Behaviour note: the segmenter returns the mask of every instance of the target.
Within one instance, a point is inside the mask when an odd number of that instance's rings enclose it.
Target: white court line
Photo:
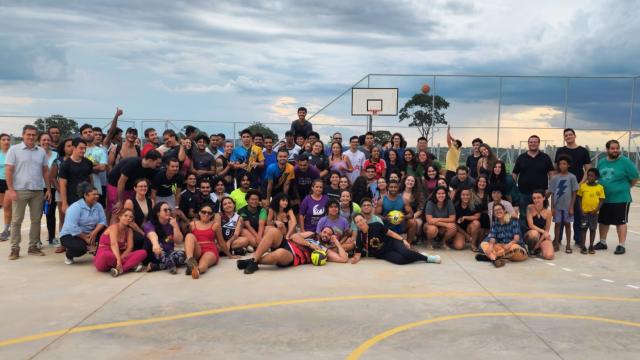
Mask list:
[[[539,258],[536,258],[534,259],[541,262],[545,260],[540,258]]]
[[[639,286],[631,285],[627,285],[625,286],[633,289],[640,289],[640,288]]]
[[[579,275],[590,278],[591,276],[592,278],[592,275],[584,273],[582,273]]]
[[[640,235],[640,232],[635,231],[631,230],[627,230],[628,232],[633,233],[639,235]]]
[[[569,268],[564,268],[563,266],[562,270],[569,272],[573,272],[573,270]]]
[[[615,281],[608,279],[602,278],[604,279],[601,279],[603,282],[614,283]]]
[[[550,266],[556,266],[556,264],[554,263],[547,262],[546,264]]]

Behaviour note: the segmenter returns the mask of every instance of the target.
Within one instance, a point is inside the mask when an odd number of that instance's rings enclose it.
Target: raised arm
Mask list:
[[[117,127],[118,118],[123,114],[123,110],[119,108],[117,108],[109,129],[105,138],[103,141],[103,145],[108,147],[109,146],[110,146],[114,136],[115,136],[115,132]]]

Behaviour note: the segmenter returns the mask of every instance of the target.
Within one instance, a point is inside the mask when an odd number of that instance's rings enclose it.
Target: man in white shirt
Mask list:
[[[352,136],[350,139],[350,148],[342,154],[347,156],[349,159],[353,168],[353,169],[348,175],[351,183],[353,184],[363,169],[363,166],[366,159],[365,155],[362,151],[358,150],[359,141],[358,136]]]

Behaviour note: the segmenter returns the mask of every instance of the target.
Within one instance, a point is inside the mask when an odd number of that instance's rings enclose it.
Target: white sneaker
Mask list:
[[[61,246],[60,241],[58,238],[53,238],[51,244],[54,248],[57,248]]]
[[[117,277],[122,273],[116,268],[112,268],[111,267],[110,272],[112,276],[113,277]]]
[[[147,268],[144,265],[140,264],[135,268],[135,270],[133,271],[137,272],[141,272],[145,270]]]
[[[438,255],[427,255],[427,263],[432,263],[441,264],[442,261],[440,256]]]
[[[74,264],[74,260],[72,259],[68,259],[70,258],[65,257],[64,263],[67,265],[71,265]]]

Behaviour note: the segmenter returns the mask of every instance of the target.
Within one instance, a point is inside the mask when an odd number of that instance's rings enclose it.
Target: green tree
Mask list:
[[[445,113],[441,111],[447,109],[450,105],[445,99],[440,96],[433,96],[428,94],[418,93],[413,96],[409,101],[407,101],[400,111],[399,121],[410,120],[409,126],[417,128],[423,137],[427,138],[432,128],[439,124],[446,125]]]
[[[374,144],[377,146],[382,146],[386,141],[390,141],[392,135],[390,131],[384,130],[379,130],[377,131],[373,131],[374,137]]]
[[[34,123],[39,132],[46,132],[49,128],[53,126],[57,126],[60,130],[62,139],[70,137],[75,134],[78,133],[79,129],[77,122],[75,120],[66,118],[62,115],[52,115],[46,118],[41,118],[37,119]]]
[[[276,144],[278,141],[278,135],[272,130],[267,126],[263,124],[260,122],[256,121],[251,124],[251,125],[247,127],[251,132],[253,134],[260,133],[264,136],[270,135],[273,139],[273,143]]]

